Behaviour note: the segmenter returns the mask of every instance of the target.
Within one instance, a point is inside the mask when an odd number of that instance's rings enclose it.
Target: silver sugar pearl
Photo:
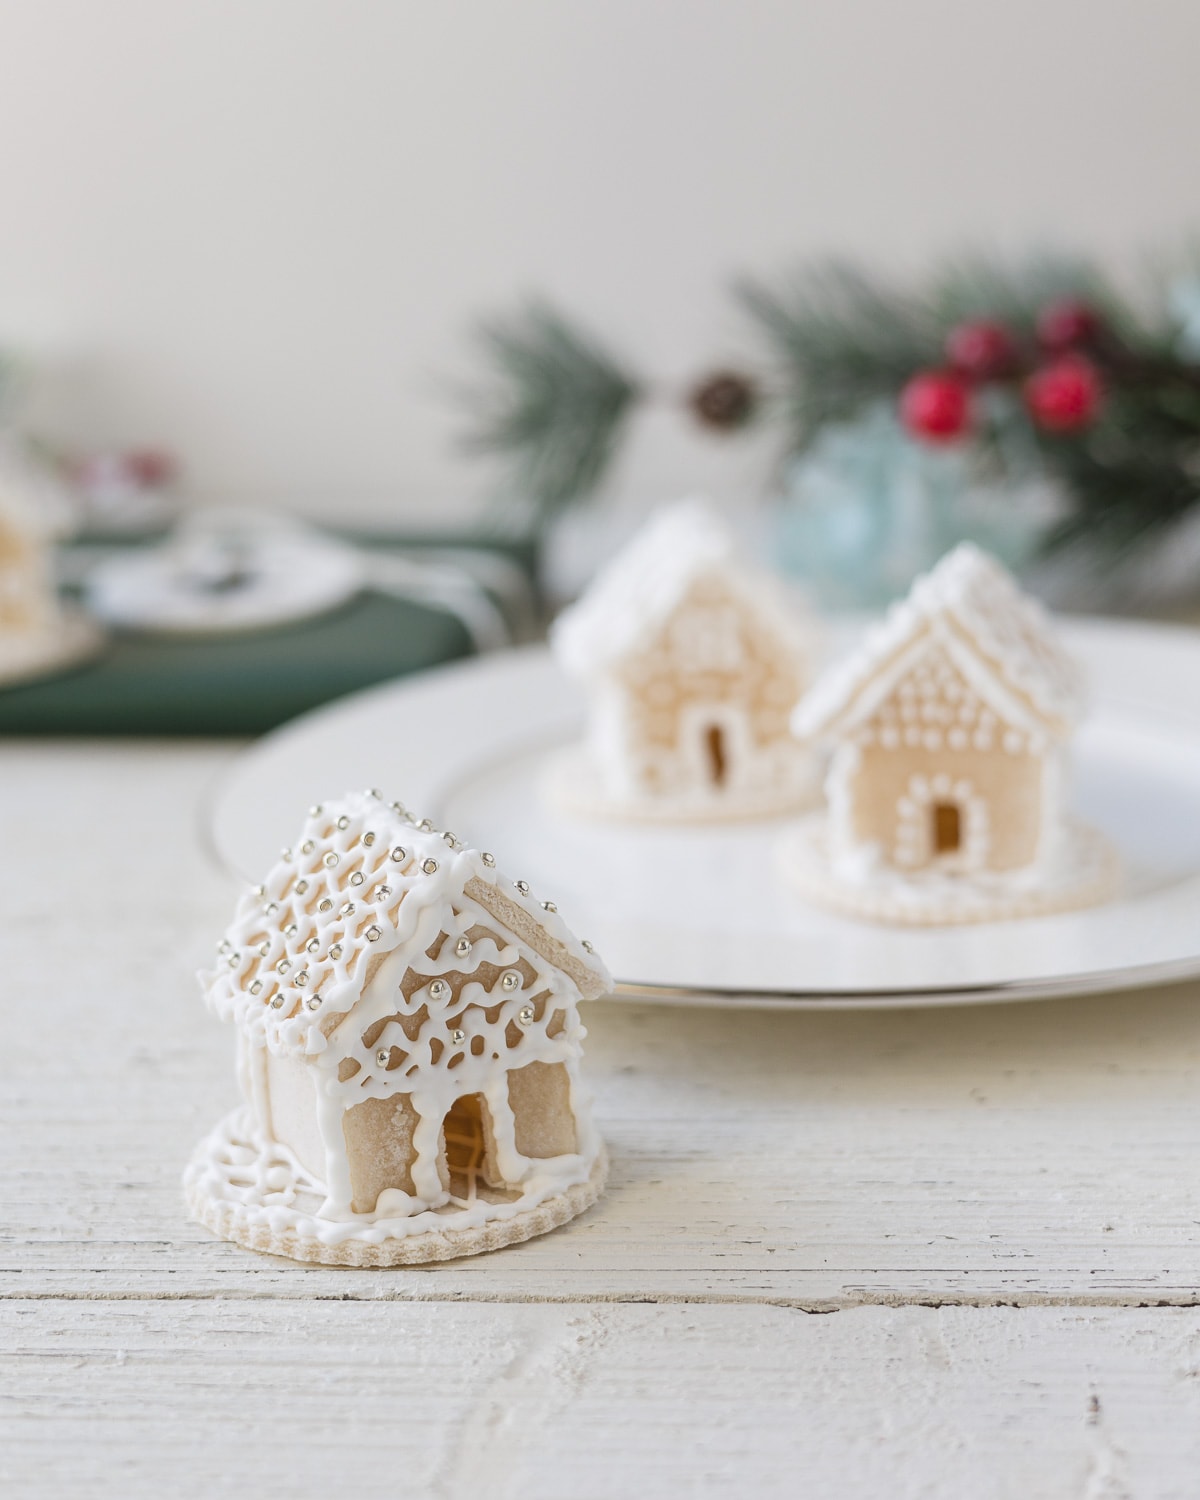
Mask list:
[[[593,944],[587,940],[582,940],[581,945],[586,952],[592,955],[595,951]]]
[[[259,955],[264,958],[268,956],[270,949],[270,944],[269,940],[263,942],[257,950]]]
[[[391,896],[393,889],[389,886],[384,884],[377,887],[373,894],[372,899],[376,901],[385,900]]]
[[[284,975],[291,967],[291,961],[285,957],[279,960],[275,966],[277,974]]]
[[[493,868],[495,865],[495,859],[493,855],[487,852],[482,852],[481,857],[482,863],[489,868]]]
[[[241,954],[236,952],[228,956],[228,964],[231,969],[235,969],[240,965],[241,959]]]
[[[534,1021],[536,1017],[536,1012],[533,1004],[527,1004],[522,1006],[518,1013],[518,1019],[522,1025],[527,1026],[531,1025]]]
[[[327,912],[332,909],[333,903],[331,899],[327,897],[320,901],[318,909],[321,912]]]
[[[352,886],[356,887],[360,886],[364,883],[365,877],[361,871],[356,871],[351,874],[349,882]]]
[[[452,832],[446,831],[442,835],[443,841],[447,843],[451,848],[459,848],[460,842]]]
[[[263,981],[256,979],[249,985],[249,990],[250,994],[256,996],[261,993],[263,986]]]
[[[313,840],[309,839],[304,841],[301,846],[301,853],[305,855],[311,854],[315,848],[315,844]]]
[[[262,898],[266,893],[266,886],[261,884],[254,887],[254,895],[259,898]]]
[[[466,1038],[466,1031],[461,1028],[453,1028],[449,1033],[451,1042],[455,1046],[461,1046],[464,1042]]]
[[[322,805],[318,804],[309,808],[309,815],[312,817],[316,817],[320,816],[323,810]]]
[[[288,937],[295,937],[298,931],[298,927],[296,923],[293,922],[286,925],[283,929],[284,935]]]
[[[227,939],[222,939],[217,945],[217,951],[222,954],[228,952],[232,946]]]
[[[549,913],[557,913],[557,906],[553,901],[543,900],[541,903],[542,908]]]
[[[450,993],[450,986],[444,979],[434,979],[429,986],[429,994],[431,999],[435,1001],[441,1001],[447,998]]]
[[[518,971],[510,969],[504,972],[501,977],[500,983],[503,990],[510,993],[515,991],[521,987],[521,976]]]
[[[295,890],[297,894],[302,895],[306,893],[309,888],[309,884],[307,880],[301,879],[296,883]]]
[[[524,880],[517,880],[513,883],[516,889],[521,895],[529,895],[531,889],[529,883]]]
[[[431,875],[437,871],[439,867],[437,860],[431,858],[426,858],[422,863],[421,868],[424,874]]]
[[[390,857],[393,862],[402,863],[407,857],[407,851],[403,846],[397,845],[391,849]]]
[[[382,936],[382,929],[375,925],[366,928],[365,937],[367,941],[373,943],[378,941]]]
[[[278,912],[279,908],[277,903],[273,902],[269,902],[264,909],[265,914],[269,916],[274,915]]]
[[[328,868],[333,868],[340,862],[340,856],[334,851],[330,851],[323,856],[323,864]]]
[[[282,1008],[285,1002],[285,998],[282,992],[275,995],[270,1002],[271,1008],[278,1009]]]
[[[472,945],[470,939],[465,936],[461,936],[457,941],[455,945],[455,955],[460,958],[465,958],[469,956],[472,950]]]
[[[339,830],[344,831],[349,827],[350,821],[348,816],[342,815],[337,820],[336,826]]]
[[[376,833],[369,831],[363,835],[362,842],[365,847],[372,847],[376,841]]]
[[[314,935],[305,946],[305,950],[310,954],[316,954],[319,950],[320,945],[318,940]]]
[[[420,831],[425,832],[434,832],[434,826],[431,820],[423,817],[417,825]]]
[[[376,1062],[379,1067],[385,1068],[390,1064],[391,1048],[383,1048],[376,1052]]]
[[[290,861],[293,856],[293,852],[290,847],[286,847],[281,850],[281,858],[285,861]]]
[[[330,959],[335,961],[341,958],[343,951],[343,947],[341,943],[336,943],[330,948],[329,955]]]
[[[375,800],[382,800],[382,792],[377,788],[368,788],[365,793],[365,795]]]
[[[297,986],[303,988],[308,986],[309,978],[307,971],[300,971],[294,978],[294,982]]]
[[[407,810],[402,802],[394,800],[391,804],[392,810],[402,817],[407,815]]]
[[[356,910],[354,902],[346,901],[339,910],[338,915],[342,918],[353,914]]]
[[[322,1001],[321,995],[315,993],[309,997],[305,1003],[307,1007],[310,1011],[314,1011],[320,1008]]]

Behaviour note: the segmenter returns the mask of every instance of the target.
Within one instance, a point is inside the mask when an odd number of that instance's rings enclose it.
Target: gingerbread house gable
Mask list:
[[[726,607],[745,613],[758,632],[773,635],[789,658],[803,657],[808,647],[806,626],[776,580],[743,559],[729,533],[701,501],[686,501],[662,510],[598,576],[584,596],[557,619],[550,636],[557,659],[571,675],[586,680],[613,674],[660,641],[675,615],[690,608],[705,591],[722,593]]]
[[[952,697],[981,703],[981,710],[1032,741],[1066,738],[1082,710],[1082,692],[1077,670],[1052,635],[1047,618],[1038,604],[1022,595],[1012,579],[992,558],[966,543],[944,558],[847,660],[830,669],[799,704],[792,718],[793,731],[802,739],[841,740],[864,732],[882,732],[902,689],[913,691],[916,680],[949,689]]]

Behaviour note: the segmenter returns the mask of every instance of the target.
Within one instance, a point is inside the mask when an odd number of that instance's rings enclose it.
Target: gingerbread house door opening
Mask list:
[[[449,1176],[449,1191],[457,1198],[469,1202],[484,1194],[483,1189],[501,1189],[505,1186],[499,1176],[489,1142],[486,1102],[480,1093],[459,1096],[444,1118],[442,1135],[446,1169]],[[487,1192],[486,1197],[493,1199],[503,1194]]]
[[[960,850],[962,841],[962,810],[956,801],[938,800],[932,803],[930,810],[930,840],[931,852],[935,858],[955,854]]]

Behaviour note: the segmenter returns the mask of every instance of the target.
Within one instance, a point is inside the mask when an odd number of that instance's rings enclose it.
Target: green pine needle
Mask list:
[[[483,321],[476,333],[493,374],[489,385],[467,393],[475,424],[464,440],[470,451],[501,460],[506,469],[503,484],[506,495],[530,504],[540,517],[558,511],[592,493],[602,480],[617,447],[626,416],[640,392],[638,383],[599,342],[547,305],[538,301],[509,317]]]

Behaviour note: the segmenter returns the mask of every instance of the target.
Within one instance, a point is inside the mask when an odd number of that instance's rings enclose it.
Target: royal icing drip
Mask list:
[[[583,1029],[576,1002],[607,991],[612,981],[590,945],[576,939],[550,902],[496,871],[493,856],[471,849],[372,792],[313,809],[300,837],[261,884],[243,897],[234,922],[219,945],[217,968],[203,977],[213,1010],[236,1023],[242,1038],[241,1074],[249,1113],[231,1129],[246,1146],[231,1152],[229,1129],[219,1127],[190,1170],[208,1194],[236,1204],[243,1215],[298,1216],[353,1228],[385,1221],[387,1237],[421,1232],[430,1215],[466,1228],[586,1180],[600,1149],[579,1075]],[[369,1213],[353,1211],[352,1167],[343,1126],[346,1112],[366,1100],[386,1100],[402,1094],[416,1117],[409,1168],[413,1191],[386,1187]],[[567,1082],[576,1149],[549,1157],[530,1157],[517,1148],[517,1121],[509,1096],[510,1073],[536,1063],[560,1068]],[[495,1166],[512,1201],[461,1200],[444,1183],[443,1127],[457,1100],[480,1095],[488,1112]],[[308,1069],[324,1161],[322,1174],[305,1168],[273,1134],[264,1063],[268,1054]],[[286,1202],[271,1195],[270,1174],[286,1180]],[[262,1159],[251,1173],[247,1165],[249,1149]]]

